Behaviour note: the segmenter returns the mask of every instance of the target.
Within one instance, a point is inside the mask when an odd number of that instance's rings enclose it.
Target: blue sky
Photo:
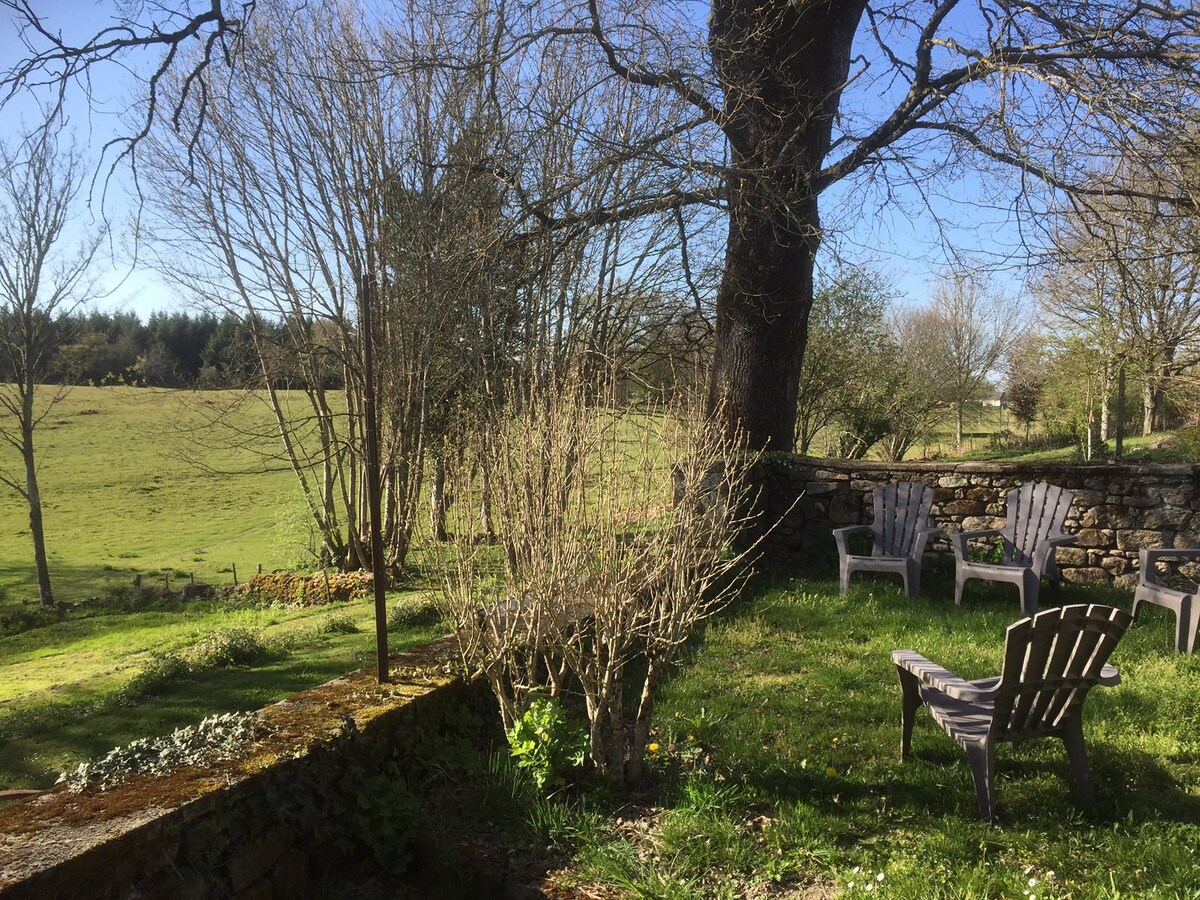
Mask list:
[[[969,172],[952,181],[938,184],[940,194],[921,198],[915,189],[890,184],[886,191],[856,182],[835,186],[822,198],[823,220],[830,233],[826,246],[830,260],[835,253],[854,263],[871,265],[892,281],[902,303],[923,304],[935,282],[950,266],[933,214],[946,217],[943,225],[952,245],[970,249],[972,258],[994,262],[1001,260],[1020,244],[1015,218],[1004,207],[1002,184],[998,192],[994,179],[985,186],[980,177]],[[145,317],[153,310],[179,308],[173,293],[150,269],[132,263],[122,232],[130,212],[128,171],[120,167],[109,181],[102,201],[108,167],[102,166],[91,194],[91,208],[82,214],[79,226],[86,229],[94,219],[105,218],[112,227],[111,259],[101,261],[105,294],[96,305],[108,309],[129,309]],[[105,65],[92,72],[90,104],[80,85],[72,85],[67,104],[68,121],[81,146],[89,149],[94,167],[104,141],[123,132],[120,122],[134,76],[118,65]],[[37,5],[66,37],[83,39],[110,23],[111,0],[43,0]],[[23,97],[0,110],[0,127],[6,135],[18,132],[22,118],[36,119],[37,107],[31,98]],[[0,60],[14,59],[23,51],[8,13],[0,11]],[[1022,292],[1020,257],[992,273],[992,285],[1008,293]],[[989,193],[1000,193],[1000,203],[985,204],[982,197]],[[860,95],[853,102],[871,103]]]

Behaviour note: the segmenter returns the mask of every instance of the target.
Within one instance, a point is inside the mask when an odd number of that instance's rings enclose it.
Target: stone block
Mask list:
[[[1113,586],[1119,589],[1130,591],[1135,590],[1139,582],[1139,575],[1135,572],[1125,574],[1118,576],[1113,579]]]
[[[938,478],[937,485],[944,488],[961,488],[969,486],[970,482],[967,477],[959,475],[945,475]]]
[[[820,481],[844,482],[848,483],[850,479],[850,475],[848,472],[823,469],[817,469],[813,475],[814,479]]]
[[[1082,547],[1115,547],[1115,533],[1112,529],[1090,528],[1080,529],[1077,535],[1077,544]]]
[[[1151,548],[1163,546],[1166,536],[1165,532],[1159,531],[1132,529],[1116,530],[1116,545],[1119,550],[1136,550],[1144,548]]]
[[[832,525],[839,526],[860,523],[864,521],[863,511],[860,505],[850,499],[841,497],[833,497],[830,503],[829,512],[829,521]]]
[[[1152,498],[1141,496],[1124,496],[1121,501],[1121,505],[1132,508],[1148,509],[1153,508],[1158,505],[1158,501]]]
[[[1104,492],[1100,490],[1083,488],[1073,492],[1075,496],[1074,503],[1082,508],[1099,505],[1104,502]]]
[[[1062,568],[1062,577],[1065,582],[1083,585],[1098,585],[1107,584],[1109,580],[1107,573],[1103,569],[1096,567]]]
[[[833,493],[838,490],[838,485],[822,481],[811,481],[804,484],[804,491],[807,496],[821,496]]]
[[[1088,551],[1081,548],[1065,546],[1056,548],[1055,555],[1057,563],[1061,566],[1073,566],[1071,567],[1083,566],[1087,564]]]
[[[1114,576],[1123,574],[1129,570],[1130,564],[1128,560],[1118,557],[1106,557],[1099,565]]]
[[[1147,488],[1145,492],[1147,497],[1155,499],[1161,504],[1169,506],[1186,507],[1195,499],[1197,495],[1195,490],[1189,487],[1169,485],[1155,485]]]
[[[1134,526],[1134,520],[1129,511],[1117,504],[1105,504],[1087,508],[1081,515],[1079,520],[1081,528],[1129,528]]]
[[[1177,549],[1188,549],[1200,547],[1200,541],[1194,533],[1181,531],[1176,533],[1172,542],[1171,546]]]
[[[235,894],[240,895],[262,880],[270,887],[270,881],[266,878],[287,848],[278,833],[269,832],[260,839],[247,844],[237,851],[227,864],[227,869],[231,887]]]
[[[963,499],[950,501],[943,506],[943,513],[950,516],[978,516],[984,514],[985,508],[983,503],[976,501]]]
[[[1184,512],[1177,508],[1157,508],[1148,511],[1143,515],[1141,524],[1144,528],[1154,530],[1187,530],[1190,526],[1194,516],[1189,512]]]
[[[991,529],[999,527],[1003,524],[1003,518],[999,519],[988,516],[963,517],[961,524],[961,531],[974,531]]]

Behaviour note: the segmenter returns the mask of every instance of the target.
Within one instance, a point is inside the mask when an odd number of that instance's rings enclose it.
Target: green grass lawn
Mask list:
[[[221,418],[247,436],[241,446],[232,446],[228,434],[211,423],[237,395],[230,392],[169,391],[120,387],[78,387],[53,409],[35,435],[48,553],[55,598],[73,602],[101,594],[107,585],[128,584],[140,572],[148,582],[162,583],[164,570],[175,584],[190,575],[219,584],[231,584],[233,563],[243,578],[261,564],[268,570],[305,561],[308,535],[296,478],[273,458],[278,440],[271,435],[269,411],[260,402],[251,402]],[[0,614],[37,598],[26,504],[14,491],[0,490]],[[0,448],[0,465],[19,473],[19,457],[7,446]]]
[[[961,609],[952,603],[952,585],[945,572],[928,580],[922,598],[905,600],[896,579],[856,580],[848,597],[839,597],[835,580],[788,580],[761,587],[713,625],[666,688],[657,709],[654,762],[661,779],[658,793],[618,810],[622,825],[598,825],[581,810],[551,832],[576,852],[562,879],[566,883],[607,885],[637,897],[692,898],[870,896],[920,898],[1029,898],[1200,897],[1200,658],[1171,653],[1171,617],[1154,610],[1128,633],[1113,658],[1125,681],[1118,688],[1093,690],[1084,713],[1099,808],[1095,819],[1079,810],[1061,742],[1050,740],[1000,748],[997,757],[998,825],[981,824],[966,756],[921,709],[910,762],[900,762],[900,693],[890,651],[912,648],[967,678],[998,674],[1005,627],[1019,617],[1015,590],[972,583]],[[1066,587],[1043,602],[1110,602],[1128,608],[1128,596]]]

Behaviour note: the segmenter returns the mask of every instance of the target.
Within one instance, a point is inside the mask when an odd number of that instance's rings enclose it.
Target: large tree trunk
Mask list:
[[[810,197],[802,211],[782,207],[772,215],[755,201],[753,188],[732,192],[725,270],[717,301],[716,344],[710,388],[710,406],[720,410],[728,428],[739,429],[750,447],[789,451],[794,445],[798,389],[809,315],[813,300],[813,268],[819,240],[819,222],[816,199]],[[806,225],[807,234],[796,233]]]
[[[714,0],[710,17],[710,45],[725,97],[723,128],[731,146],[728,187],[729,227],[724,274],[717,299],[716,343],[709,395],[709,407],[720,412],[727,429],[738,431],[749,447],[786,451],[793,449],[798,388],[813,296],[813,267],[821,236],[816,177],[831,145],[832,124],[848,71],[852,43],[866,0],[833,0],[798,2],[791,0]]]

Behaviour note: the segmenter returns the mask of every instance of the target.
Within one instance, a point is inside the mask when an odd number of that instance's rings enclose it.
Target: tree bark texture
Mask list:
[[[737,432],[750,447],[786,451],[793,448],[798,388],[813,294],[813,268],[821,238],[818,173],[831,145],[832,125],[849,67],[851,45],[865,6],[864,0],[714,0],[710,21],[710,46],[725,98],[723,127],[729,142],[731,166],[726,182],[729,220],[725,270],[717,299],[716,343],[709,395],[710,407],[720,411],[726,427]]]
[[[24,465],[31,537],[33,545],[41,606],[46,607],[52,606],[54,602],[47,557],[40,492],[37,479],[37,471],[33,437],[32,390],[27,395],[29,410],[29,416],[21,423],[22,441],[21,451]]]

